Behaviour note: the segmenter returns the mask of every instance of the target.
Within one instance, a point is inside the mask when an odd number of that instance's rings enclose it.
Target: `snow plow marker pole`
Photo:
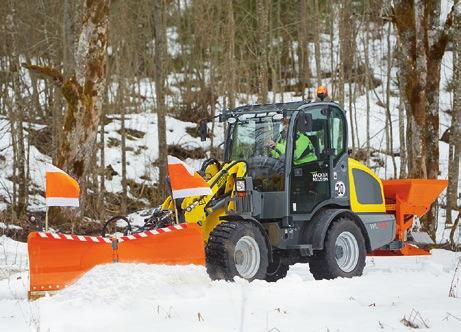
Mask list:
[[[53,293],[70,285],[96,265],[113,263],[114,251],[111,238],[97,236],[87,236],[40,232],[31,232],[28,237],[29,271],[30,286],[29,291],[29,299],[36,299],[48,293]],[[205,265],[205,258],[203,236],[199,226],[195,224],[182,224],[136,234],[119,237],[117,251],[118,261],[122,263],[145,263],[152,264],[185,265],[190,264]]]

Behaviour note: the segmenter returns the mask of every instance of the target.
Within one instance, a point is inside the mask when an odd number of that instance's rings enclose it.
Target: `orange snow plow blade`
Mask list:
[[[189,264],[204,265],[205,260],[203,236],[200,227],[195,224],[182,224],[122,237],[117,240],[99,236],[84,236],[55,233],[33,232],[29,234],[28,241],[30,283],[29,298],[33,299],[42,296],[47,292],[52,293],[66,287],[74,282],[85,273],[97,265],[115,262],[128,263],[143,263],[177,265],[185,265]]]
[[[413,225],[413,216],[422,217],[429,210],[433,202],[436,201],[441,192],[448,186],[448,180],[426,179],[401,179],[399,180],[383,180],[383,187],[386,204],[386,211],[395,215],[396,219],[396,235],[395,239],[399,241],[406,241],[407,231],[411,229]],[[375,250],[371,255],[399,256],[430,255],[429,251],[410,244],[406,243],[403,248],[396,250]]]

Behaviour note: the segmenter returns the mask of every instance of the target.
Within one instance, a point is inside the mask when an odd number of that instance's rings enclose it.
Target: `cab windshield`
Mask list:
[[[240,116],[237,121],[233,126],[232,135],[232,144],[230,154],[230,160],[243,160],[247,161],[253,157],[262,156],[271,156],[271,146],[275,142],[281,141],[281,136],[285,134],[283,128],[283,123],[282,119],[274,119],[274,117],[269,115],[259,116],[250,115],[246,116]]]
[[[256,190],[263,191],[284,191],[284,185],[285,154],[286,144],[286,131],[284,123],[288,123],[287,118],[278,117],[273,114],[256,114],[248,114],[243,116],[239,116],[237,122],[233,124],[230,151],[229,156],[231,160],[244,160],[247,164],[248,175],[253,178],[253,186]],[[276,150],[281,153],[275,153]]]

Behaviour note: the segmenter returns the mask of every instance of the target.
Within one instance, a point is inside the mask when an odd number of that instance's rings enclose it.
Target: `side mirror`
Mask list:
[[[324,108],[321,110],[321,114],[325,116],[330,117],[331,115],[332,109],[331,111],[330,107],[325,107],[327,108]]]
[[[207,122],[206,120],[201,120],[199,126],[199,136],[200,136],[202,143],[204,140],[205,142],[208,135],[208,131]]]
[[[303,132],[311,132],[312,130],[313,119],[312,118],[312,114],[304,112],[302,112],[299,117],[297,123],[297,130]]]

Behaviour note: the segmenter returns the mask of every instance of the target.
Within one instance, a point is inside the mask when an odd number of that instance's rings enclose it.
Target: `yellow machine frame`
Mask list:
[[[205,178],[212,191],[212,195],[188,197],[183,200],[180,207],[183,210],[186,223],[191,223],[200,225],[202,230],[205,242],[207,242],[210,234],[216,226],[221,223],[220,217],[226,214],[226,211],[234,209],[234,202],[233,198],[235,194],[234,188],[235,178],[245,176],[247,171],[245,162],[238,161],[236,162],[229,162],[223,165],[220,170],[216,164],[209,165],[205,170]],[[218,194],[221,196],[227,196],[230,198],[228,203],[215,208],[211,207],[206,207],[209,203]],[[162,205],[162,209],[167,209],[174,210],[173,202],[170,195]]]

